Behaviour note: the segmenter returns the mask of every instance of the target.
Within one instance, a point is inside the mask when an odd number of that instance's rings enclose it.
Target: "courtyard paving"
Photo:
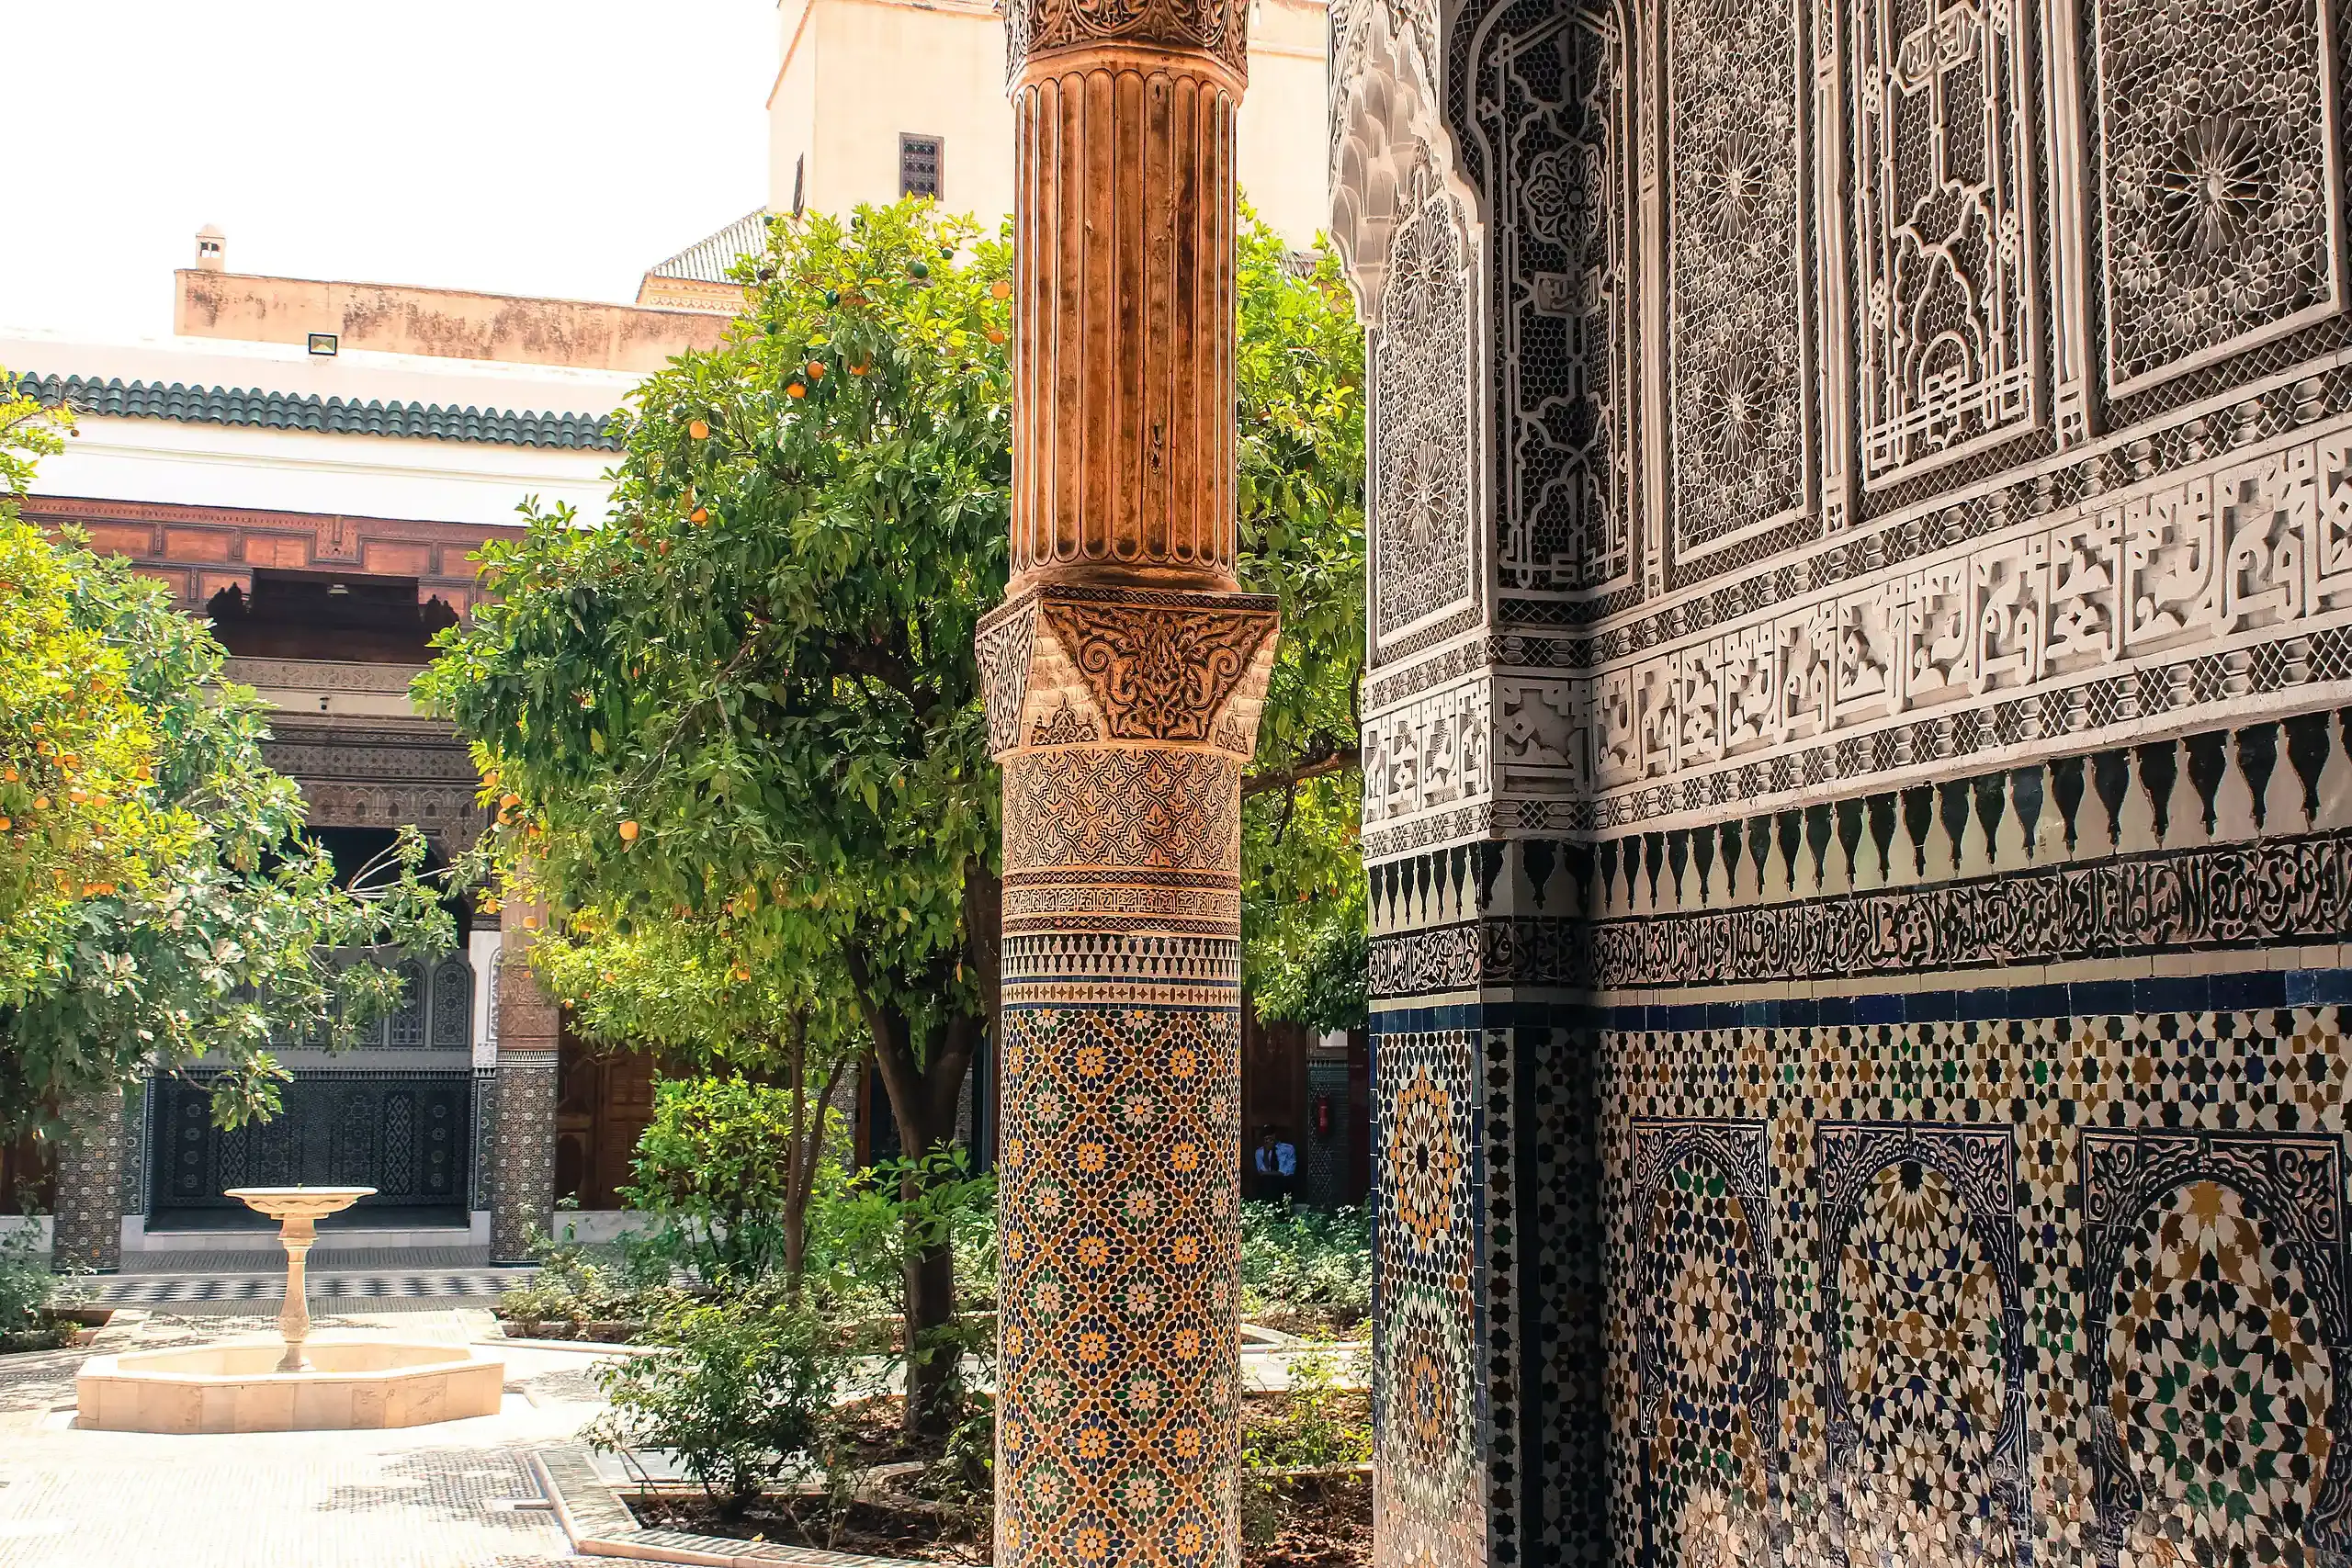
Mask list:
[[[394,1431],[176,1436],[88,1431],[74,1428],[74,1372],[87,1356],[229,1338],[274,1338],[274,1314],[229,1316],[133,1309],[119,1312],[94,1346],[0,1359],[0,1568],[542,1568],[607,1561],[574,1556],[530,1473],[527,1454],[570,1439],[603,1408],[594,1372],[600,1352],[508,1342],[504,1405],[497,1416]],[[489,1312],[419,1299],[383,1305],[409,1309],[318,1315],[319,1329],[392,1329],[404,1337],[454,1343],[499,1337]],[[1283,1387],[1287,1336],[1245,1329],[1243,1371],[1249,1387]]]
[[[74,1371],[90,1348],[0,1361],[0,1565],[15,1568],[247,1568],[280,1564],[316,1568],[543,1568],[578,1562],[549,1511],[512,1506],[541,1499],[524,1456],[529,1448],[571,1438],[598,1408],[591,1353],[517,1347],[507,1348],[507,1393],[500,1415],[405,1430],[176,1437],[73,1429]],[[275,1332],[270,1318],[155,1317],[109,1327],[97,1349],[132,1349],[231,1336],[266,1337]],[[321,1328],[396,1327],[403,1336],[459,1343],[481,1331],[487,1314],[412,1312],[321,1317]]]

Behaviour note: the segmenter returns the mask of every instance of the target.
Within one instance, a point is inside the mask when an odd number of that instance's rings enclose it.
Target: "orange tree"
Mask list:
[[[524,540],[486,555],[487,583],[500,597],[451,634],[418,691],[478,744],[503,816],[491,844],[547,903],[558,931],[592,907],[624,934],[642,922],[726,923],[729,949],[757,967],[823,948],[849,997],[910,1156],[940,1147],[952,1136],[958,1097],[994,1000],[997,781],[987,753],[972,631],[1005,585],[1008,521],[1007,248],[963,220],[912,201],[842,222],[820,217],[775,224],[743,318],[714,352],[686,355],[641,385],[607,525],[585,528],[567,513],[535,516]],[[956,1309],[952,1252],[945,1245],[910,1248],[906,1293],[911,1341],[941,1343]],[[910,1372],[910,1423],[944,1420],[950,1366],[929,1359]]]
[[[763,1183],[735,1182],[730,1192],[762,1191],[771,1196],[787,1293],[798,1300],[808,1257],[808,1213],[834,1122],[828,1109],[858,1053],[863,1024],[852,1015],[830,943],[796,953],[786,942],[811,934],[807,921],[742,932],[725,910],[715,919],[608,918],[585,908],[533,947],[534,966],[569,1010],[575,1028],[590,1039],[655,1051],[666,1066],[688,1066],[717,1079],[734,1077],[766,1091],[762,1127],[774,1123],[758,1154],[782,1146],[781,1167]],[[640,1184],[656,1180],[640,1155]],[[698,1199],[717,1183],[692,1183]],[[673,1205],[707,1220],[710,1211]]]
[[[988,753],[972,630],[1005,588],[1010,479],[1009,245],[913,199],[841,220],[820,215],[772,221],[767,249],[742,270],[748,307],[720,347],[683,356],[641,386],[607,522],[533,512],[525,538],[485,556],[496,601],[450,634],[417,691],[474,741],[502,818],[490,849],[548,905],[559,933],[584,909],[622,933],[662,921],[726,926],[728,948],[752,971],[823,948],[860,1023],[909,1156],[908,1213],[952,1131],[965,1075],[997,1010],[1000,783]],[[1360,352],[1329,258],[1299,264],[1253,221],[1243,253],[1244,329],[1262,341],[1241,355],[1244,530],[1249,581],[1282,594],[1289,620],[1252,789],[1270,824],[1300,817],[1294,795],[1349,787],[1362,617]],[[952,1249],[910,1236],[906,1294],[913,1344],[953,1343]],[[931,1423],[953,1368],[936,1362],[913,1369],[910,1421]],[[1329,854],[1283,885],[1283,904],[1335,865]],[[1268,858],[1294,855],[1308,836],[1272,827]]]
[[[393,943],[425,950],[448,945],[451,925],[434,891],[416,879],[424,845],[412,837],[381,867],[366,898],[340,888],[330,859],[304,837],[301,795],[261,758],[266,708],[252,691],[220,681],[224,654],[202,625],[176,613],[164,586],[66,541],[53,544],[20,518],[18,503],[40,457],[56,452],[64,421],[0,378],[0,663],[9,673],[0,684],[0,1132],[40,1122],[46,1107],[187,1065],[215,1066],[213,1115],[226,1126],[276,1112],[284,1072],[266,1049],[272,1038],[305,1037],[323,1022],[343,1042],[400,1002],[401,980],[383,965],[337,963],[331,950]]]
[[[1279,596],[1283,629],[1252,766],[1243,784],[1244,980],[1259,1016],[1337,1030],[1365,1021],[1366,897],[1358,840],[1362,784],[1358,697],[1365,655],[1363,347],[1337,258],[1328,247],[1295,254],[1261,223],[1245,222],[1238,245],[1240,573],[1245,587]]]

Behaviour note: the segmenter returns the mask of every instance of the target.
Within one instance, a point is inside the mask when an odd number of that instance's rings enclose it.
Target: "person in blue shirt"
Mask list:
[[[1287,1202],[1293,1199],[1296,1174],[1296,1149],[1292,1143],[1279,1136],[1274,1129],[1269,1128],[1263,1132],[1254,1160],[1261,1191],[1272,1201]]]

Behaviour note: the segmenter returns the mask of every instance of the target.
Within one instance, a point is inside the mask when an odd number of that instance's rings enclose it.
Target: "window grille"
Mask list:
[[[899,140],[900,197],[922,196],[939,198],[942,195],[944,153],[944,139],[937,137],[901,133]]]

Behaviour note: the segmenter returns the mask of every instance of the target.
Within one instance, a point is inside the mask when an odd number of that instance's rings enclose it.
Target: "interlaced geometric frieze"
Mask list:
[[[1493,692],[1491,682],[1475,679],[1426,696],[1367,721],[1364,736],[1363,820],[1367,827],[1484,797],[1491,794],[1490,754]]]
[[[2105,491],[2005,530],[1764,604],[1760,612],[1566,682],[1490,681],[1453,691],[1484,692],[1497,747],[1545,758],[1553,779],[1589,779],[1594,819],[1605,829],[1871,772],[1933,768],[1982,748],[2090,732],[2103,715],[2118,724],[2161,712],[2173,719],[2324,679],[2352,616],[2352,430],[2335,428],[2232,454],[2195,469]],[[1385,781],[1367,777],[1365,826],[1392,844],[1391,824],[1454,803],[1453,795],[1417,799],[1405,787],[1419,775],[1392,764],[1416,738],[1433,734],[1452,749],[1477,743],[1429,723],[1448,701],[1441,693],[1367,718],[1367,755],[1393,761]]]
[[[1222,752],[1135,747],[1102,746],[1017,752],[1005,761],[1005,851],[1008,866],[1025,873],[1069,866],[1216,870],[1238,854],[1240,761]]]

